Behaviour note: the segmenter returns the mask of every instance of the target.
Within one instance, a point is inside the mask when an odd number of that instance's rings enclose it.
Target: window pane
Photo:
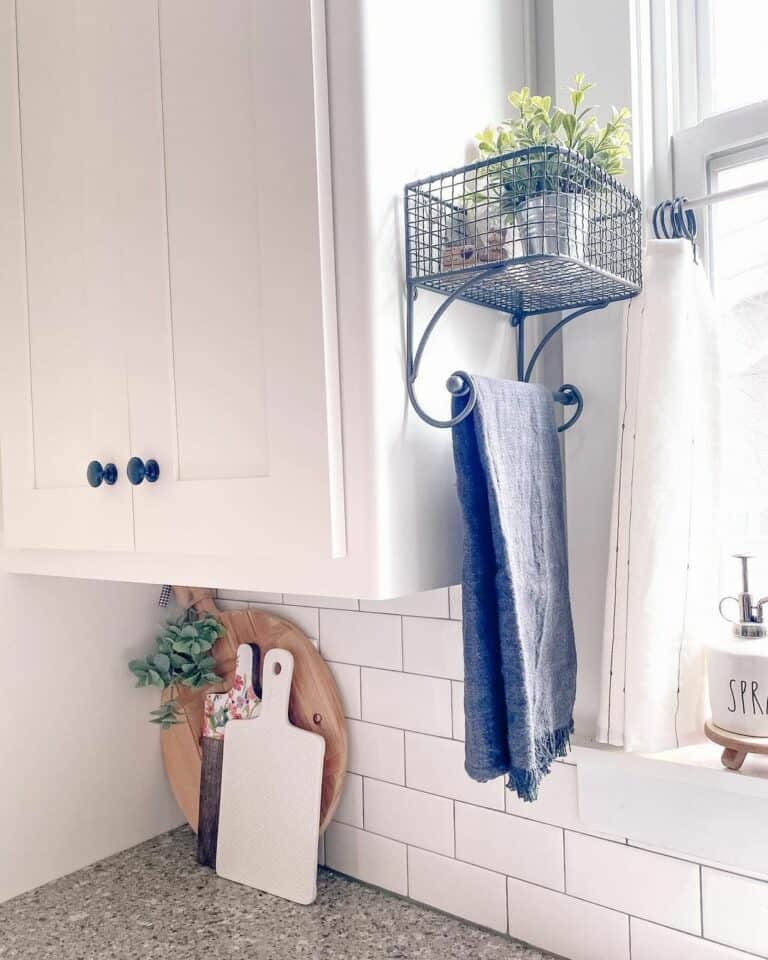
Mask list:
[[[724,537],[728,550],[766,555],[768,544],[768,498],[765,479],[768,474],[768,190],[712,206],[712,276],[715,295],[722,312],[720,328],[723,369],[723,489]],[[721,191],[768,179],[768,155],[735,165],[712,170],[713,190]]]
[[[764,0],[710,0],[712,63],[711,89],[713,112],[720,112],[768,98],[768,70],[766,66],[766,44],[768,36],[768,2]]]
[[[712,206],[713,238],[713,286],[720,304],[729,308],[739,305],[745,307],[754,299],[768,300],[768,191],[762,191]],[[768,155],[748,162],[712,169],[713,190],[718,192],[762,181],[768,181]]]

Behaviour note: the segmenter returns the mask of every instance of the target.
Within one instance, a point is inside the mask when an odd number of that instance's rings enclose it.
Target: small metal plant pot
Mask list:
[[[575,193],[547,192],[528,198],[517,207],[514,214],[516,227],[526,256],[549,255],[571,257],[584,261],[589,225],[589,208],[583,196]]]

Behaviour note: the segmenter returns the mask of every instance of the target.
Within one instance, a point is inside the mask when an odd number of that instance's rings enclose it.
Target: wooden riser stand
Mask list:
[[[768,755],[768,738],[753,737],[741,735],[720,729],[709,720],[705,724],[705,734],[710,740],[724,748],[721,758],[722,765],[731,770],[740,770],[748,754]]]

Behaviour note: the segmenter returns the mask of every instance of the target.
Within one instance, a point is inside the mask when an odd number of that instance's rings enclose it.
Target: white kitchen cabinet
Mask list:
[[[0,30],[0,235],[2,379],[0,390],[4,563],[17,571],[343,595],[394,595],[456,581],[460,539],[448,435],[420,423],[404,403],[400,192],[406,179],[463,161],[468,134],[503,112],[504,92],[521,77],[507,72],[513,40],[507,0],[488,0],[473,6],[473,39],[460,72],[445,55],[467,13],[460,1],[386,4],[352,0],[132,0],[2,0]],[[422,396],[444,410],[443,379],[455,366],[500,373],[512,359],[506,326],[490,313],[463,306],[424,367]],[[133,456],[160,464],[157,482],[129,483],[126,465]],[[117,466],[117,482],[89,487],[85,471],[91,459]]]

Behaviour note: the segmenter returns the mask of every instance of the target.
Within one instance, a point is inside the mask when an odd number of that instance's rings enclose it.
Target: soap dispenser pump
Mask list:
[[[764,619],[764,608],[768,603],[768,597],[763,597],[754,604],[749,585],[748,555],[734,555],[741,563],[742,590],[737,596],[728,596],[721,599],[719,607],[722,617],[732,623],[731,636],[709,646],[707,653],[709,692],[713,724],[722,730],[744,736],[768,737],[768,632]],[[725,613],[725,605],[729,600],[737,605],[737,618],[732,620]]]

